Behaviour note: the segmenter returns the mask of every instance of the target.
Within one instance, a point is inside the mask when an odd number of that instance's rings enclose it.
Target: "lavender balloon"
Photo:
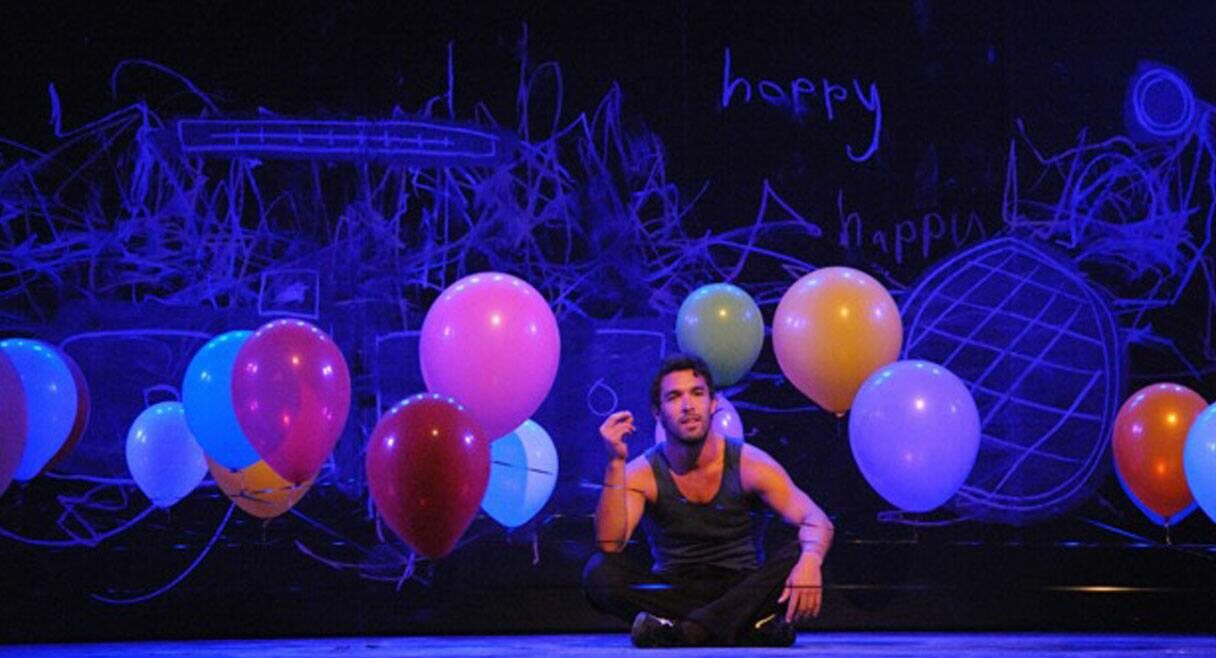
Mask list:
[[[915,512],[929,511],[948,501],[965,481],[975,461],[979,449],[981,426],[976,404],[965,384],[945,367],[925,361],[907,360],[881,367],[863,383],[854,399],[849,424],[850,443],[855,460],[865,479],[883,498],[903,510]]]

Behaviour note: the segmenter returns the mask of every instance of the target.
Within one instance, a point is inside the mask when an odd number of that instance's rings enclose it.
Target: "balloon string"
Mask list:
[[[407,562],[401,576],[397,581],[396,586],[396,591],[400,591],[406,581],[410,579],[414,574],[416,562],[416,554],[414,551],[410,551]]]
[[[1112,533],[1117,534],[1135,540],[1139,544],[1144,546],[1161,547],[1187,554],[1189,556],[1210,561],[1216,561],[1216,557],[1206,551],[1188,550],[1185,546],[1177,546],[1170,544],[1161,544],[1141,535],[1083,516],[1077,515],[1075,518]]]
[[[364,552],[369,552],[368,549],[358,542],[352,541],[343,535],[322,523],[312,518],[293,508],[289,510],[291,514],[317,529],[336,539],[338,539],[350,544]]]
[[[236,506],[231,502],[229,508],[207,544],[199,554],[184,571],[171,581],[159,589],[144,595],[128,599],[117,599],[103,596],[95,593],[91,594],[92,598],[109,604],[122,605],[140,603],[159,596],[173,588],[192,572],[209,552],[224,530]]]
[[[556,471],[552,471],[548,470],[535,468],[497,460],[492,460],[490,464],[516,469],[524,470],[530,472],[547,475],[557,475]]]
[[[136,481],[132,478],[114,478],[84,475],[74,474],[63,474],[51,471],[40,474],[50,479],[87,482],[119,486],[134,486]]]
[[[103,541],[128,529],[139,522],[154,510],[159,509],[151,505],[135,517],[121,525],[104,533],[98,534],[88,538],[77,538],[70,540],[43,540],[26,537],[0,527],[0,536],[36,546],[53,547],[73,547],[82,545],[92,547],[98,545]]]

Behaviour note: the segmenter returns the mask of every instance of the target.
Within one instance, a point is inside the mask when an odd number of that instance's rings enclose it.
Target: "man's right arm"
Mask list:
[[[631,463],[626,462],[628,450],[623,438],[634,431],[632,413],[625,411],[610,415],[600,427],[600,433],[610,458],[605,470],[603,484],[595,518],[595,529],[598,548],[603,552],[614,553],[623,551],[642,515],[646,498],[645,469],[648,465],[643,457],[639,457]]]

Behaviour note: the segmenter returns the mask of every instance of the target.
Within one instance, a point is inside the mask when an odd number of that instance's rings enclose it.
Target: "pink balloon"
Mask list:
[[[4,411],[0,416],[0,495],[4,492],[10,483],[19,464],[25,448],[27,429],[27,406],[22,382],[18,371],[6,355],[0,350],[0,406]]]
[[[716,392],[715,397],[716,405],[712,421],[712,429],[725,438],[744,441],[744,430],[740,416],[732,403],[723,396],[721,392]],[[667,439],[667,435],[661,423],[656,423],[655,440],[656,444]]]
[[[560,337],[556,320],[544,297],[525,281],[508,274],[488,272],[465,277],[448,288],[432,305],[423,322],[420,340],[420,360],[423,377],[429,391],[453,398],[465,407],[492,440],[506,435],[531,417],[545,399],[555,379],[560,353]]]
[[[350,375],[343,354],[329,336],[311,324],[295,320],[278,320],[262,326],[243,345],[237,355],[232,376],[232,395],[238,423],[259,455],[280,476],[296,485],[314,477],[341,435],[350,408]]]

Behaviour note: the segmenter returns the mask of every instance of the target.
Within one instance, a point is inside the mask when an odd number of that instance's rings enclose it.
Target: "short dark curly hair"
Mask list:
[[[687,370],[691,370],[705,381],[707,388],[708,395],[712,398],[715,392],[715,387],[711,371],[707,363],[699,357],[694,355],[681,353],[674,353],[665,357],[661,364],[657,373],[653,379],[650,392],[652,408],[657,410],[660,406],[661,380],[669,373]]]

